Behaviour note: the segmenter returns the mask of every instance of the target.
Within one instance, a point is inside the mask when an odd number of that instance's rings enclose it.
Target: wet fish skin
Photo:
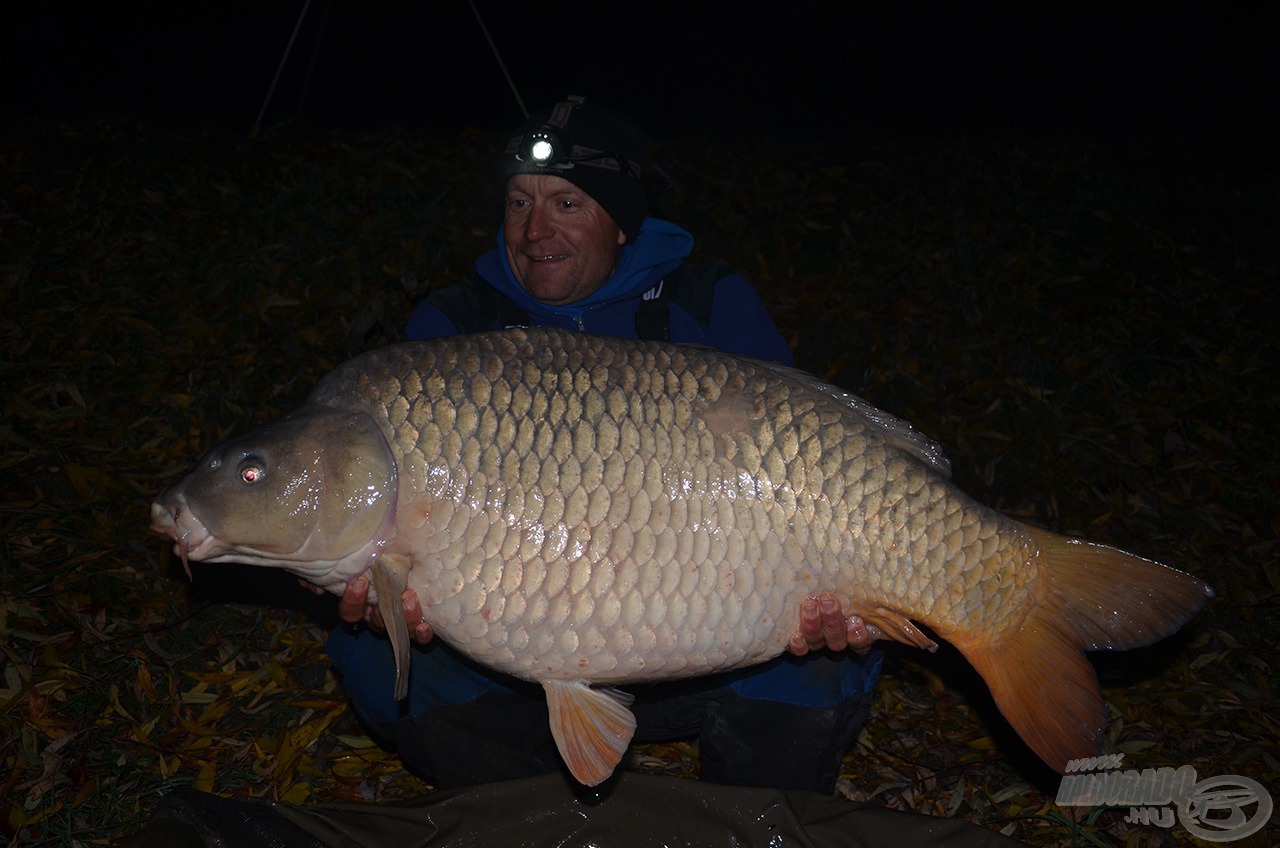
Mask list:
[[[379,539],[385,538],[395,517],[395,499],[398,491],[396,461],[374,421],[364,413],[306,405],[279,420],[209,450],[186,476],[160,493],[152,505],[153,529],[175,539],[175,550],[185,558],[213,562],[234,561],[265,565],[281,565],[318,585],[340,593],[349,581],[367,569]],[[264,475],[249,482],[244,475]],[[193,510],[189,496],[199,505]]]
[[[346,484],[337,470],[322,497],[345,504],[342,509],[256,509],[248,521],[294,537],[310,521],[302,558],[243,545],[227,530],[236,500],[197,480],[180,482],[156,499],[153,527],[176,538],[207,532],[212,560],[243,559],[290,568],[336,590],[372,564],[379,598],[412,588],[437,634],[483,664],[545,685],[557,741],[574,775],[587,784],[607,778],[625,749],[635,723],[621,694],[594,687],[698,675],[759,663],[783,652],[801,599],[825,591],[893,638],[930,648],[916,620],[955,644],[986,678],[1000,707],[1033,749],[1057,768],[1096,751],[1105,715],[1095,676],[1080,649],[1134,647],[1172,632],[1212,594],[1190,575],[1108,548],[1059,537],[985,508],[952,485],[942,451],[906,424],[850,395],[791,369],[701,348],[597,337],[540,327],[398,345],[357,357],[324,377],[301,410],[272,432],[243,436],[240,454],[294,439],[277,453],[323,454],[336,444],[292,432],[312,421],[346,416],[364,439],[341,460],[362,469]],[[253,485],[281,485],[280,503],[298,484],[269,468]],[[408,646],[402,622],[390,624],[403,673]],[[336,515],[356,531],[332,529]]]

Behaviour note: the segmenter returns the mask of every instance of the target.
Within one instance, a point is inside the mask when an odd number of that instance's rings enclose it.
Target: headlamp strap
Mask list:
[[[546,124],[564,130],[573,110],[586,101],[582,96],[569,95],[565,101],[557,104],[553,109],[552,114]]]

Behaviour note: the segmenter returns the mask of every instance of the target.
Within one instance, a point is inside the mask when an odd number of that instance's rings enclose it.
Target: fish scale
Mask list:
[[[360,355],[322,378],[303,407],[280,422],[213,449],[192,474],[157,496],[152,527],[174,539],[182,555],[217,561],[237,559],[291,569],[336,592],[370,568],[397,655],[396,695],[406,690],[408,640],[398,595],[411,588],[437,635],[486,666],[544,684],[555,739],[574,777],[592,785],[609,776],[635,729],[626,696],[605,687],[707,674],[765,661],[785,650],[802,600],[828,591],[888,637],[921,647],[936,647],[917,622],[954,643],[986,679],[1000,708],[1032,747],[1055,767],[1097,751],[1105,715],[1095,677],[1081,649],[1133,647],[1169,633],[1201,606],[1212,590],[1191,576],[1119,551],[1047,533],[984,507],[953,485],[943,452],[906,423],[800,371],[699,347],[635,341],[537,327],[403,344]],[[290,480],[312,480],[315,504],[294,502]]]

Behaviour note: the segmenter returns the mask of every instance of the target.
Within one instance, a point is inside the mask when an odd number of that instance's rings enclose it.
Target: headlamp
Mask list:
[[[560,171],[567,170],[581,164],[619,172],[623,176],[639,176],[641,167],[618,154],[571,144],[562,132],[552,127],[545,125],[522,136],[511,139],[507,148],[507,154],[513,154],[518,162],[528,167]]]
[[[571,97],[568,101],[558,104],[548,122],[510,141],[505,152],[513,156],[522,167],[540,170],[564,171],[581,164],[619,172],[623,176],[640,177],[641,169],[639,165],[616,153],[575,145],[567,136],[564,129],[572,111],[582,103],[582,98]]]
[[[571,146],[566,143],[560,133],[550,126],[544,126],[525,135],[519,142],[519,146],[515,152],[518,160],[542,167],[553,168],[563,164],[569,157]]]

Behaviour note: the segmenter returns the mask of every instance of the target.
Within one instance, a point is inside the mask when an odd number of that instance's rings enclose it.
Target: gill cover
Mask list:
[[[190,510],[214,538],[235,551],[278,561],[338,561],[374,541],[389,523],[396,498],[396,469],[390,448],[373,419],[366,414],[308,405],[273,423],[214,448],[204,456],[195,470],[178,484]]]

